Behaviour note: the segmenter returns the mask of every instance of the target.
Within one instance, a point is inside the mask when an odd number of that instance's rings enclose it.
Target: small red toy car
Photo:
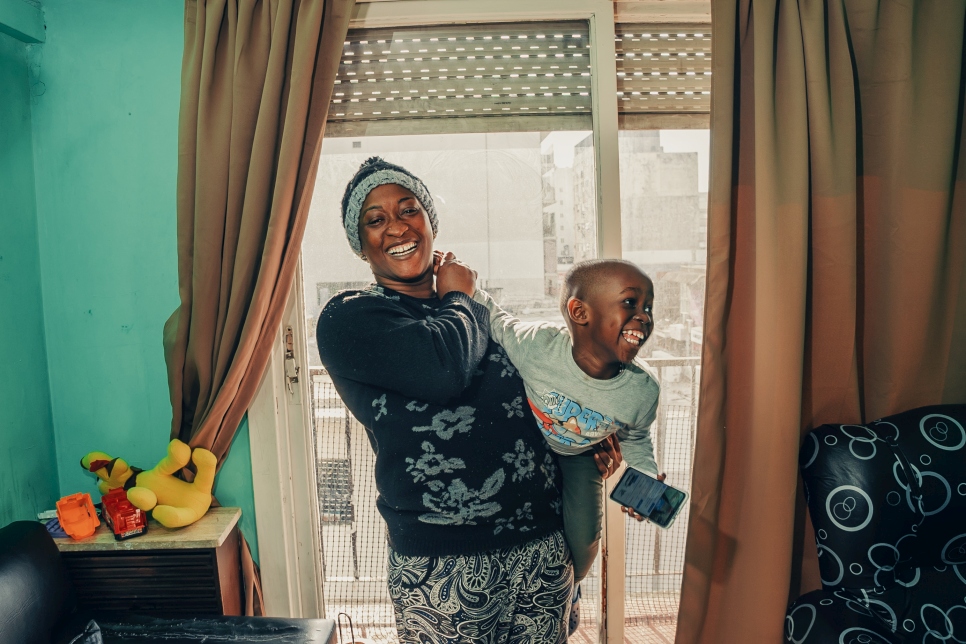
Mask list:
[[[101,497],[102,509],[102,517],[111,529],[116,540],[121,540],[141,535],[147,531],[147,520],[146,513],[131,504],[126,495],[126,491],[122,488],[116,488]]]

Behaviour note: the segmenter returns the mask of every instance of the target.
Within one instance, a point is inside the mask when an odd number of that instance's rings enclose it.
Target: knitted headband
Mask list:
[[[369,193],[378,186],[390,184],[400,185],[413,193],[428,214],[434,235],[438,232],[438,218],[433,200],[424,183],[414,175],[400,166],[387,162],[379,157],[372,157],[365,161],[347,185],[342,202],[342,211],[343,223],[349,245],[358,256],[363,257],[361,241],[359,234],[359,222],[362,206]]]

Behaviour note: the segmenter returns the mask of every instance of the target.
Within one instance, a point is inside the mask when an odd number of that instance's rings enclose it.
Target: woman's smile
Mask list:
[[[402,243],[392,246],[387,250],[387,254],[396,259],[400,259],[408,257],[414,253],[418,246],[418,242],[414,241]]]

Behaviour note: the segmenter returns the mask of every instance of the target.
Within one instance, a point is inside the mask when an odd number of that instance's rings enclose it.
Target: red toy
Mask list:
[[[102,509],[102,515],[106,523],[111,529],[116,540],[121,540],[141,535],[147,531],[147,522],[146,513],[136,507],[127,499],[126,492],[123,488],[116,488],[101,497]]]

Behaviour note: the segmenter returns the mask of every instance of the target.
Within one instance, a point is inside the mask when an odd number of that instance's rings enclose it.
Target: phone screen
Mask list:
[[[669,527],[677,515],[687,497],[687,494],[629,466],[610,497],[622,505],[631,508],[652,522],[663,528]]]

